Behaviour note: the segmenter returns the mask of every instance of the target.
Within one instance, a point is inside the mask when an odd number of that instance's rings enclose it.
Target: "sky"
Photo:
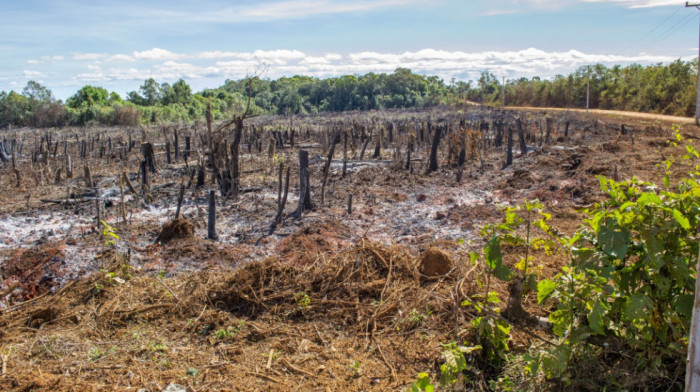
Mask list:
[[[171,83],[183,77],[195,91],[221,86],[226,79],[239,80],[251,74],[273,79],[283,76],[305,75],[323,78],[348,74],[391,73],[398,67],[410,68],[415,73],[440,76],[445,82],[475,80],[485,71],[510,79],[538,77],[547,78],[568,73],[589,64],[615,65],[666,63],[679,59],[690,60],[698,56],[700,10],[685,7],[685,1],[665,0],[270,0],[259,1],[134,0],[21,0],[0,0],[0,91],[21,91],[29,80],[37,81],[52,90],[56,98],[65,100],[84,85],[101,86],[125,96],[128,91],[137,90],[146,78]]]

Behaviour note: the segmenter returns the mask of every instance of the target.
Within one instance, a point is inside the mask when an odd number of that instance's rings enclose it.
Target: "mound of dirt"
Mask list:
[[[176,239],[180,239],[193,238],[195,231],[195,225],[190,221],[183,219],[177,219],[165,223],[162,228],[161,232],[154,242],[157,243],[159,242],[164,244]]]
[[[454,264],[451,258],[447,253],[436,247],[432,247],[425,251],[420,260],[420,271],[422,275],[431,278],[447,275]]]

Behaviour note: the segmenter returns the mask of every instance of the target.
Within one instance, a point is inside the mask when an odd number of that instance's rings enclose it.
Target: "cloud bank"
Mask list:
[[[552,76],[569,72],[583,65],[600,63],[608,65],[617,64],[671,62],[675,57],[642,54],[630,56],[585,53],[575,50],[559,52],[532,48],[516,51],[495,51],[471,52],[428,49],[398,53],[360,52],[343,55],[337,53],[309,54],[296,50],[260,50],[249,52],[212,51],[189,54],[176,53],[160,48],[125,54],[83,53],[73,55],[72,60],[88,62],[86,71],[75,76],[74,81],[80,83],[96,83],[132,80],[139,81],[149,78],[158,80],[193,79],[239,79],[255,73],[263,65],[267,72],[263,77],[276,78],[283,76],[304,75],[319,77],[329,77],[349,74],[390,73],[399,67],[408,68],[415,72],[437,75],[447,80],[454,78],[461,80],[475,79],[483,71],[510,77]]]

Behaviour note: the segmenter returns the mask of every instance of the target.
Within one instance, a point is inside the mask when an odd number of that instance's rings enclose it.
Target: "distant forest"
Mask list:
[[[252,113],[260,114],[296,115],[346,111],[428,107],[439,105],[457,105],[469,102],[500,106],[503,92],[501,80],[491,73],[484,72],[475,83],[451,80],[448,84],[436,76],[423,76],[400,67],[391,74],[370,73],[360,76],[349,75],[324,79],[305,76],[284,77],[274,80],[255,78],[235,81],[227,79],[221,87],[194,93],[182,78],[171,85],[148,79],[135,91],[130,92],[124,97],[97,86],[86,85],[64,102],[55,99],[49,88],[30,80],[21,92],[0,92],[0,127],[51,127],[93,124],[136,126],[140,124],[187,122],[203,119],[209,104],[214,118],[220,119],[243,111],[250,95]],[[506,106],[523,106],[585,108],[587,81],[590,80],[590,107],[689,116],[694,115],[698,61],[677,60],[669,64],[617,66],[609,67],[601,65],[580,68],[568,75],[558,75],[552,79],[524,78],[506,81],[505,98]]]

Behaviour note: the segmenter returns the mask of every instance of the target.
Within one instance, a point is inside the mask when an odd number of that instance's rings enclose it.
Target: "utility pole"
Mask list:
[[[699,49],[699,65],[698,76],[697,87],[696,108],[695,119],[696,125],[700,125],[700,46]],[[700,3],[693,4],[689,4],[689,2],[686,2],[685,8],[693,7],[700,10]],[[699,47],[700,45],[700,38],[699,40]]]
[[[590,87],[590,64],[588,67],[587,84],[587,88],[586,107],[586,114],[588,117],[589,111],[589,107]]]
[[[505,82],[506,80],[504,75],[503,77],[502,96],[502,108],[505,108]],[[699,86],[700,88],[700,83]]]

